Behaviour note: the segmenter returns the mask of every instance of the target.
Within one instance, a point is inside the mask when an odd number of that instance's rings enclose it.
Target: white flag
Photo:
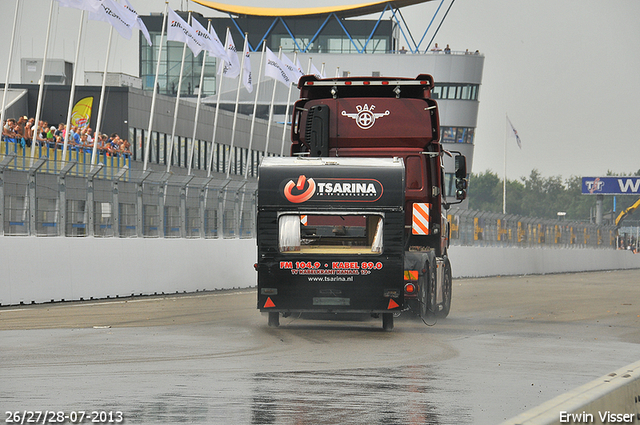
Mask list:
[[[209,32],[215,46],[215,53],[210,53],[210,56],[220,58],[218,59],[229,61],[228,53],[225,48],[223,44],[217,35],[213,26],[211,26]]]
[[[322,75],[320,71],[316,68],[314,64],[312,62],[311,66],[311,70],[310,73],[314,75],[319,79],[321,79],[326,78],[326,77]]]
[[[266,51],[265,75],[274,79],[288,86],[292,81],[290,76],[285,66],[267,46]]]
[[[212,27],[211,29],[212,33],[206,30],[196,19],[192,19],[192,26],[196,33],[202,40],[204,49],[209,52],[210,56],[218,58],[225,60],[227,57],[224,47],[215,33]]]
[[[284,54],[282,54],[282,62],[285,66],[286,70],[289,74],[290,79],[296,84],[301,76],[305,74],[301,72],[300,73],[296,65],[294,65],[292,61]]]
[[[220,74],[225,77],[232,78],[237,78],[240,74],[240,62],[238,58],[237,51],[229,29],[227,28],[226,40],[226,44],[225,49],[227,53],[228,59],[222,62],[222,67],[218,70],[218,74]]]
[[[138,28],[143,34],[149,46],[153,45],[151,41],[150,35],[146,26],[135,10],[127,0],[123,0],[123,6],[128,13],[129,13],[131,17],[134,21],[134,28]]]
[[[304,71],[300,62],[299,57],[296,62],[296,66],[298,71],[300,75],[301,76],[306,75],[305,71]]]
[[[124,38],[128,40],[132,35],[132,29],[135,24],[135,19],[132,19],[131,14],[121,5],[112,0],[102,0],[100,7],[98,12],[91,12],[89,15],[89,19],[99,21],[104,21],[110,23],[117,32]]]
[[[57,0],[60,6],[72,8],[79,9],[91,12],[98,12],[101,4],[101,0]]]
[[[244,61],[243,72],[243,83],[248,92],[251,93],[253,90],[252,78],[252,74],[250,60],[250,55],[248,45],[248,40],[245,43],[246,48],[244,52],[245,57]]]
[[[193,53],[196,57],[204,48],[201,42],[197,37],[193,28],[186,23],[180,16],[170,8],[168,10],[168,17],[167,40],[182,42],[186,44]]]
[[[513,126],[513,125],[507,115],[507,120],[516,139],[517,144],[520,149],[522,148],[521,140],[517,131]]]

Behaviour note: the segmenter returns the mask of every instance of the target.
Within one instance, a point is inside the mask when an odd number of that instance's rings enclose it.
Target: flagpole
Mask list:
[[[234,146],[235,137],[237,121],[238,110],[239,100],[239,94],[241,89],[244,70],[244,66],[246,58],[247,45],[248,41],[248,33],[245,32],[245,37],[243,49],[242,57],[240,65],[240,73],[238,77],[238,83],[235,103],[231,139],[230,144],[229,163],[227,167],[226,175],[229,179],[232,159],[235,161]]]
[[[15,41],[15,35],[20,2],[16,0],[16,4],[13,23],[9,54],[7,65],[7,70],[4,87],[3,94],[2,103],[2,107],[0,111],[0,125],[4,125],[5,113],[6,97],[8,89],[9,78],[12,62],[13,49]],[[34,123],[36,130],[33,134],[37,136],[38,126],[38,122],[37,119]],[[35,146],[33,142],[36,140],[36,137],[32,137],[32,147]],[[34,149],[32,148],[31,152],[33,153]]]
[[[266,39],[263,43],[263,47],[260,61],[260,65],[257,83],[253,109],[253,113],[250,131],[250,136],[249,145],[245,162],[244,180],[246,182],[248,178],[249,166],[249,159],[251,155],[252,149],[252,145],[254,133],[255,122],[257,109],[257,105],[259,93],[260,83],[262,77],[264,65],[264,59],[266,48]],[[243,192],[242,199],[240,205],[240,219],[242,219],[244,210],[244,204],[246,192],[246,186]],[[253,162],[251,162],[251,168],[253,168]]]
[[[168,152],[167,161],[167,172],[171,171],[170,170],[173,157],[173,149],[175,142],[174,140],[175,136],[176,127],[179,108],[179,103],[181,95],[181,87],[183,76],[184,64],[186,56],[187,42],[183,43],[183,48],[181,64],[175,104],[174,111],[174,115],[173,119],[172,130]],[[191,12],[189,12],[187,22],[191,21]]]
[[[164,41],[164,34],[166,25],[168,10],[168,0],[166,0],[162,26],[156,70],[153,88],[152,102],[150,110],[150,115],[147,139],[145,144],[144,153],[143,170],[146,171],[148,165],[149,151],[152,135],[152,127],[154,118],[155,106],[157,95],[157,91],[156,87],[159,74],[160,64],[162,52],[162,48]]]
[[[248,177],[249,167],[249,155],[251,155],[252,146],[254,135],[255,122],[257,113],[257,105],[258,101],[260,84],[262,77],[264,65],[264,59],[266,47],[266,41],[267,40],[263,41],[263,46],[260,63],[259,73],[257,83],[255,96],[253,108],[253,113],[250,130],[250,137],[247,158],[245,162],[245,170],[244,175],[245,181]]]
[[[504,168],[503,191],[503,214],[507,215],[506,214],[506,197],[507,165],[507,145],[508,131],[507,122],[505,122],[505,131],[504,154]],[[508,117],[507,115],[507,119],[508,121]]]
[[[281,143],[281,152],[280,156],[284,156],[284,149],[286,132],[287,126],[287,122],[289,114],[290,102],[291,95],[293,83],[292,80],[289,85],[288,96],[287,94],[285,114],[283,122],[283,129]],[[297,62],[297,52],[294,52],[294,56],[293,63],[296,64]]]
[[[36,113],[34,121],[38,126],[40,117],[43,93],[43,89],[45,72],[46,62],[49,43],[50,37],[50,29],[52,20],[53,10],[53,0],[51,3],[48,22],[43,60],[41,74],[39,84],[38,98],[37,102]],[[31,157],[33,161],[35,153],[34,145],[32,141]],[[6,91],[6,85],[5,87],[5,93]],[[36,139],[37,137],[37,131],[36,133]],[[3,108],[4,111],[4,105]]]
[[[206,63],[206,58],[209,52],[205,49],[203,52],[203,58],[200,77],[196,108],[194,121],[194,125],[192,137],[192,142],[188,160],[188,169],[187,174],[191,175],[192,166],[195,147],[196,134],[198,123],[200,106],[201,102],[201,95],[203,90],[204,74],[205,67]],[[210,31],[211,25],[211,21],[208,21],[208,31]]]
[[[213,130],[211,146],[211,150],[208,163],[208,177],[210,177],[211,173],[216,136],[218,119],[219,115],[219,109],[220,99],[222,92],[223,71],[225,62],[225,60],[218,58],[219,60],[218,66],[221,67],[218,78],[220,79],[218,86],[216,105],[215,109]],[[227,51],[229,35],[229,29],[227,28],[225,39],[225,51]]]
[[[82,10],[81,14],[81,18],[79,26],[79,32],[76,51],[75,59],[72,76],[72,80],[66,124],[66,129],[64,135],[64,140],[62,154],[62,164],[66,163],[66,155],[70,133],[71,115],[74,104],[75,89],[79,55],[82,39],[82,35],[85,18],[85,10]]]
[[[277,85],[277,82],[274,78],[273,82],[274,84],[271,101],[269,109],[269,116],[266,135],[266,139],[264,157],[268,156],[268,150],[270,131],[272,124],[274,104]],[[280,45],[279,50],[278,59],[281,59],[282,52],[282,48]]]
[[[99,104],[97,121],[95,130],[94,135],[94,139],[91,158],[91,163],[92,167],[96,162],[97,154],[99,144],[100,133],[102,121],[102,116],[104,101],[108,67],[113,30],[113,26],[110,26],[109,36],[107,50],[105,61],[105,65],[101,90],[100,100]]]

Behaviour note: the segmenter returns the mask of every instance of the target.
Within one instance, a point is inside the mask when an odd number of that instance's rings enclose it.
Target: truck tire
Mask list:
[[[452,295],[452,274],[450,262],[447,257],[445,260],[444,264],[443,291],[443,301],[440,309],[436,313],[436,318],[446,318],[450,311]]]
[[[278,312],[269,312],[268,315],[268,326],[271,327],[279,327],[279,317],[280,317]]]
[[[394,327],[394,318],[393,313],[383,313],[382,316],[382,326],[384,330],[392,330]]]

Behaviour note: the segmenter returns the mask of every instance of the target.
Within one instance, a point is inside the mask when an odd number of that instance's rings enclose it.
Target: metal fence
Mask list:
[[[451,232],[450,237],[452,245],[496,246],[584,248],[606,248],[615,249],[617,245],[617,231],[615,226],[605,226],[582,222],[534,218],[514,215],[458,209],[452,209],[447,212]]]
[[[256,180],[226,179],[222,177],[177,176],[171,173],[131,170],[129,158],[104,156],[98,166],[90,166],[90,155],[85,152],[70,152],[63,158],[58,149],[38,147],[37,157],[31,158],[29,149],[2,141],[0,145],[0,219],[4,236],[126,237],[179,238],[255,238]],[[448,213],[451,245],[540,247],[578,247],[615,248],[619,245],[616,226],[603,226],[587,223],[534,218],[462,209],[450,209]]]
[[[257,182],[228,179],[221,177],[180,176],[164,172],[130,170],[127,158],[105,158],[107,162],[91,167],[90,162],[67,156],[66,160],[56,157],[31,158],[13,153],[0,152],[0,220],[4,236],[131,237],[176,238],[254,238]]]

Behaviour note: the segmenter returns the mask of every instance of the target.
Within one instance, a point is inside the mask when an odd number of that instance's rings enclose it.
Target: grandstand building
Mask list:
[[[220,93],[216,58],[207,57],[201,88],[202,53],[195,58],[187,48],[173,149],[170,148],[175,103],[181,70],[183,44],[168,40],[161,35],[163,16],[158,13],[142,17],[150,33],[153,46],[149,46],[140,32],[139,39],[139,76],[109,75],[102,128],[105,133],[116,133],[132,142],[130,169],[142,169],[154,87],[158,93],[148,159],[150,168],[157,171],[169,169],[176,174],[186,174],[190,149],[194,147],[192,173],[206,176],[209,159],[212,164],[212,173],[222,175],[228,169],[233,179],[242,180],[244,167],[248,165],[250,179],[255,179],[258,163],[267,150],[268,155],[287,154],[289,130],[282,125],[290,118],[284,113],[298,96],[296,88],[290,91],[279,83],[275,91],[274,119],[269,127],[268,118],[275,80],[264,78],[260,82],[253,139],[249,135],[257,84],[252,94],[240,88],[236,131],[233,148],[230,144],[238,79],[224,79]],[[441,139],[445,149],[459,151],[467,156],[469,171],[472,166],[484,57],[480,52],[433,50],[434,46],[416,43],[399,13],[403,6],[421,3],[426,0],[404,0],[349,7],[337,7],[290,10],[228,6],[203,0],[196,0],[201,5],[225,13],[229,17],[209,17],[194,12],[193,16],[206,28],[209,21],[222,41],[228,27],[239,51],[242,47],[243,33],[247,33],[254,79],[260,67],[262,42],[275,53],[280,50],[292,60],[296,58],[306,70],[311,63],[326,76],[375,76],[414,77],[422,73],[432,74],[436,82],[433,97],[438,99],[441,122]],[[42,116],[55,123],[64,122],[70,88],[69,63],[63,63],[59,72],[47,79]],[[35,115],[38,87],[28,71],[37,70],[38,59],[23,59],[21,84],[12,84],[13,99],[6,116]],[[86,72],[75,90],[75,99],[93,95],[97,104],[103,72]],[[194,144],[192,140],[197,96],[200,92],[203,100]],[[161,37],[164,41],[159,80],[155,81],[156,60]],[[217,132],[213,135],[214,107],[218,101],[221,107]],[[452,184],[453,164],[446,163],[448,184]],[[373,14],[379,14],[379,19],[364,19]],[[178,12],[184,19],[188,19],[188,12]],[[95,113],[90,124],[95,127]]]

